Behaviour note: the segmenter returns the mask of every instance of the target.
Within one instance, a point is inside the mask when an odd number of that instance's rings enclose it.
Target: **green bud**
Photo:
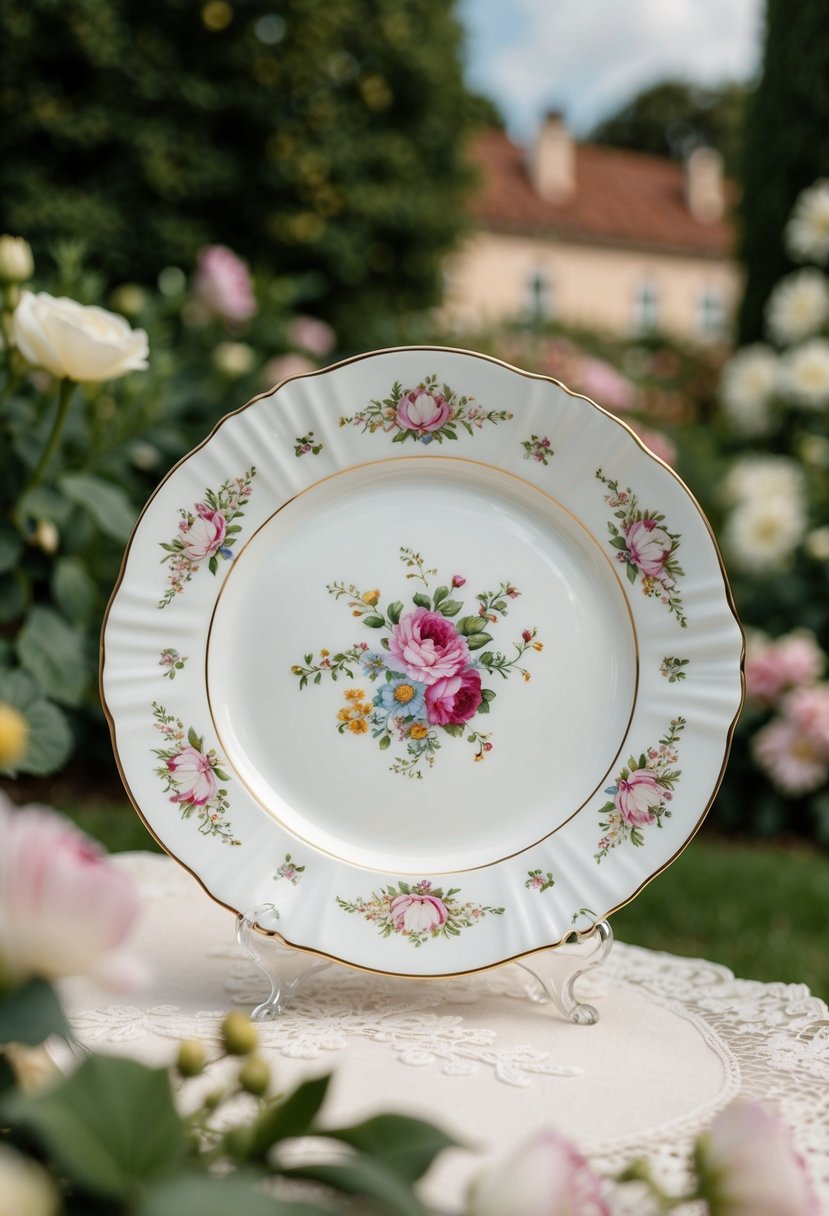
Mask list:
[[[235,1010],[227,1015],[222,1023],[221,1030],[222,1042],[228,1054],[232,1055],[245,1056],[254,1052],[259,1045],[259,1038],[257,1030],[247,1015]]]
[[[176,1067],[181,1076],[186,1078],[198,1076],[204,1069],[207,1062],[205,1050],[203,1044],[197,1040],[185,1040],[180,1045],[177,1057]]]
[[[270,1068],[266,1060],[260,1054],[251,1054],[246,1060],[239,1071],[238,1080],[241,1087],[247,1092],[258,1097],[262,1096],[267,1092],[271,1079]]]
[[[0,237],[0,282],[7,284],[18,284],[24,282],[30,278],[34,269],[32,250],[25,238],[5,234]]]

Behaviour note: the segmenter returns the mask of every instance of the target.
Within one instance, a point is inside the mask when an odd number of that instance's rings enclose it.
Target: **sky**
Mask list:
[[[764,6],[761,0],[460,0],[460,14],[467,31],[467,76],[471,86],[495,99],[506,117],[511,134],[527,141],[545,110],[562,109],[573,132],[582,136],[599,120],[646,86],[666,77],[681,78],[704,84],[752,77],[759,61]]]

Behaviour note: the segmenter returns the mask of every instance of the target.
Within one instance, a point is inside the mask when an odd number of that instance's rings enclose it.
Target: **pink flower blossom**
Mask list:
[[[542,1131],[528,1141],[503,1163],[488,1171],[472,1185],[467,1211],[470,1216],[591,1216],[609,1216],[610,1209],[602,1197],[601,1182],[575,1147],[555,1131]]]
[[[46,808],[33,807],[17,810],[0,794],[0,971],[22,979],[34,975],[49,979],[67,975],[88,975],[120,987],[135,986],[144,979],[144,967],[136,960],[123,954],[115,955],[134,925],[139,909],[138,893],[130,877],[108,859],[99,846],[65,819]]]
[[[464,586],[467,581],[465,577],[455,574],[452,579],[452,588],[460,588]]]
[[[262,371],[262,381],[266,387],[277,385],[288,379],[316,370],[316,365],[303,355],[299,354],[289,354],[268,360]]]
[[[396,421],[401,428],[411,430],[418,434],[424,435],[439,429],[449,420],[450,406],[445,397],[436,392],[432,392],[421,386],[401,397],[397,405]]]
[[[257,310],[251,278],[246,263],[227,247],[216,245],[205,247],[200,251],[197,262],[193,291],[196,298],[214,317],[233,323],[244,323],[252,318]]]
[[[707,1133],[699,1139],[698,1151],[701,1179],[712,1216],[819,1216],[819,1204],[804,1163],[794,1147],[789,1130],[784,1123],[757,1103],[739,1098],[717,1115]]]
[[[619,781],[615,801],[616,808],[625,820],[632,825],[639,825],[652,823],[654,819],[653,811],[663,800],[663,791],[653,774],[645,769],[639,769],[631,773],[629,779]]]
[[[417,933],[428,932],[443,925],[449,916],[445,902],[436,896],[427,894],[401,894],[394,899],[390,907],[390,915],[396,930]]]
[[[671,438],[659,431],[636,423],[633,427],[634,431],[645,445],[660,459],[672,467],[676,464],[678,453],[676,445]]]
[[[788,694],[783,703],[784,712],[803,734],[815,751],[829,762],[829,684],[824,683],[808,688],[799,688]]]
[[[193,561],[200,561],[212,556],[219,550],[225,538],[227,525],[225,517],[221,512],[211,510],[203,504],[196,504],[196,517],[193,523],[188,526],[183,520],[180,526],[180,538],[183,544],[183,552]]]
[[[180,803],[190,803],[200,807],[210,802],[217,792],[218,784],[208,757],[189,744],[167,761],[167,767],[180,787],[172,801]]]
[[[772,706],[785,690],[811,685],[823,674],[826,657],[809,630],[797,630],[774,641],[761,634],[756,633],[748,637],[745,669],[748,698],[759,706]]]
[[[329,324],[319,319],[308,316],[298,316],[290,324],[288,328],[288,339],[292,345],[318,358],[324,357],[332,351],[336,342],[336,334]]]
[[[663,573],[665,564],[670,555],[672,542],[666,532],[652,519],[644,519],[631,524],[625,535],[627,550],[634,563],[645,576],[657,578]]]
[[[829,758],[823,749],[817,749],[795,722],[785,717],[779,717],[761,729],[755,736],[752,743],[752,750],[758,762],[774,783],[784,794],[795,797],[811,792],[819,788],[829,778]]]
[[[442,679],[447,679],[459,674],[469,661],[469,649],[465,638],[459,635],[453,624],[441,615],[423,608],[419,608],[402,616],[398,624],[393,627],[389,640],[389,653],[411,678],[428,686]]]
[[[482,698],[480,673],[472,668],[468,668],[460,674],[438,680],[426,688],[425,698],[429,722],[436,725],[458,724],[466,722],[473,717],[481,703]]]
[[[632,409],[635,403],[635,390],[633,384],[606,362],[592,357],[583,357],[578,364],[575,376],[579,391],[606,409],[612,412],[626,412]]]

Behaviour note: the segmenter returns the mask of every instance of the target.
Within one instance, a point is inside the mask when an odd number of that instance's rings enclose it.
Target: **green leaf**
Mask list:
[[[217,1178],[201,1174],[182,1174],[153,1185],[137,1208],[137,1216],[331,1216],[331,1208],[296,1201],[280,1201],[255,1189],[260,1180],[256,1174],[240,1171],[227,1178]]]
[[[486,688],[481,691],[482,700],[486,702],[490,702],[495,699],[496,695],[495,691]]]
[[[440,1129],[425,1121],[395,1114],[373,1117],[355,1126],[326,1131],[326,1135],[337,1139],[382,1162],[409,1183],[414,1183],[427,1171],[437,1155],[446,1149],[457,1146],[457,1142]]]
[[[57,702],[74,706],[80,703],[90,675],[83,651],[81,634],[52,609],[35,605],[30,611],[16,643],[17,654],[22,666],[34,676],[42,691]]]
[[[18,562],[23,551],[23,545],[20,536],[8,526],[0,526],[0,572],[5,572],[13,568]]]
[[[637,567],[632,564],[628,563],[626,567],[627,578],[630,583],[635,583],[637,578],[638,572]]]
[[[73,473],[61,476],[58,482],[61,489],[68,499],[86,511],[104,534],[117,541],[125,541],[130,536],[136,517],[136,512],[125,492],[119,487],[110,482],[90,474]]]
[[[44,979],[34,978],[0,997],[0,1043],[18,1042],[30,1046],[37,1046],[53,1035],[67,1036],[68,1025],[54,988]]]
[[[443,726],[443,730],[448,734],[455,737],[461,737],[465,732],[465,726],[462,724],[451,723]]]
[[[387,613],[387,617],[392,624],[397,624],[404,609],[404,604],[400,601],[394,601],[388,606]]]
[[[487,701],[482,699],[478,707],[477,713],[486,714],[490,713],[490,705]]]
[[[384,617],[376,614],[370,614],[362,618],[362,623],[368,627],[375,629],[383,627],[386,623]]]
[[[445,586],[441,586],[436,589],[433,600],[436,609],[450,594],[449,588]]]
[[[203,741],[200,736],[199,737],[195,730],[192,726],[188,729],[187,736],[188,742],[192,747],[198,751],[202,750]]]
[[[24,713],[30,731],[24,755],[17,767],[17,771],[37,776],[46,776],[59,770],[68,758],[73,747],[73,737],[65,715],[54,703],[46,699],[39,699],[27,707]]]
[[[21,499],[18,510],[21,517],[38,520],[45,519],[50,521],[60,528],[68,522],[73,506],[64,495],[54,488],[49,486],[37,486],[24,494]]]
[[[138,1184],[170,1174],[183,1156],[186,1148],[186,1135],[173,1101],[167,1070],[152,1069],[129,1059],[100,1056],[88,1057],[74,1074],[54,1089],[29,1095],[17,1093],[2,1103],[3,1118],[26,1126],[72,1182],[105,1195],[127,1199],[133,1195]]]
[[[439,610],[444,617],[454,617],[462,609],[463,605],[461,601],[448,600],[440,605]]]
[[[380,750],[387,750],[391,743],[391,739],[389,735],[385,735],[380,738],[379,742],[379,746]]]
[[[429,609],[431,608],[432,604],[430,597],[422,593],[419,592],[413,595],[413,601],[417,606]]]
[[[217,558],[215,556],[211,556],[208,562],[208,568],[211,574],[215,575],[218,570],[218,563]]]
[[[621,550],[625,550],[627,547],[627,542],[622,536],[616,535],[609,543],[614,547]]]
[[[492,637],[487,632],[476,633],[467,638],[468,647],[472,651],[479,649],[492,641]]]
[[[400,1177],[383,1162],[359,1153],[341,1163],[333,1164],[324,1163],[300,1166],[282,1171],[289,1178],[308,1178],[315,1182],[320,1182],[336,1191],[366,1199],[373,1199],[377,1211],[393,1216],[428,1216],[428,1212],[404,1179]]]
[[[273,1145],[282,1138],[302,1136],[307,1133],[324,1101],[331,1078],[326,1075],[302,1083],[283,1101],[269,1105],[252,1124],[248,1155],[251,1160],[264,1159]]]
[[[66,618],[75,624],[84,624],[90,617],[95,607],[97,592],[95,581],[88,572],[85,564],[80,558],[68,556],[58,558],[55,564],[51,580],[52,595],[57,606]]]
[[[17,567],[0,579],[0,624],[6,624],[17,619],[23,615],[31,599],[31,584],[29,579],[22,568]]]
[[[485,619],[478,615],[465,616],[456,624],[456,628],[459,633],[467,637],[473,634],[478,633],[485,632],[487,627],[487,623]]]

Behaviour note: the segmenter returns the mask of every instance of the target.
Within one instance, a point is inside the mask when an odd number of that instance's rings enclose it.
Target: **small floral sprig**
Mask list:
[[[284,860],[276,870],[273,876],[274,881],[284,880],[289,882],[294,886],[298,885],[306,868],[305,865],[298,864],[292,857],[290,853],[286,853]]]
[[[306,435],[301,437],[297,437],[295,441],[294,451],[296,456],[300,457],[309,453],[317,456],[323,449],[323,442],[315,439],[313,429]]]
[[[257,470],[252,465],[243,476],[226,480],[217,491],[206,489],[203,501],[195,503],[192,511],[185,508],[181,508],[177,534],[171,541],[159,543],[166,555],[160,560],[169,566],[168,585],[157,606],[162,609],[170,604],[205,562],[213,575],[217,574],[219,559],[230,560],[233,555],[231,550],[243,528],[235,522],[243,516],[245,506],[252,493],[252,482]]]
[[[637,847],[645,844],[644,828],[654,825],[661,828],[663,819],[671,817],[670,804],[676,784],[681,775],[681,770],[675,767],[678,760],[677,745],[687,722],[683,717],[677,717],[671,721],[669,729],[656,746],[641,754],[638,758],[631,756],[620,772],[615,784],[605,790],[611,799],[599,809],[600,816],[604,816],[599,825],[604,834],[599,842],[595,859],[599,864],[612,849],[627,841]]]
[[[196,816],[200,834],[220,838],[223,843],[238,846],[242,842],[234,837],[227,815],[229,809],[228,792],[220,783],[229,782],[230,776],[220,768],[221,761],[215,749],[206,749],[203,736],[199,736],[192,727],[185,731],[184,723],[158,703],[152,702],[155,729],[161,733],[165,746],[153,749],[153,753],[162,763],[153,771],[164,782],[164,791],[170,795],[170,801],[178,806],[183,820]]]
[[[460,888],[451,888],[445,892],[425,879],[415,884],[399,881],[371,894],[369,899],[358,898],[352,901],[337,897],[337,903],[346,912],[355,913],[376,924],[380,935],[385,938],[396,933],[408,939],[414,947],[419,947],[431,940],[441,937],[450,939],[459,936],[463,929],[471,928],[487,915],[502,915],[505,908],[487,906],[471,901],[462,902],[457,897],[460,893]]]
[[[669,684],[685,680],[687,674],[683,669],[688,666],[690,660],[682,658],[672,657],[664,657],[660,666],[659,671],[662,676],[668,679]]]
[[[478,404],[472,396],[458,394],[446,383],[439,384],[437,376],[433,373],[412,389],[404,389],[400,382],[395,382],[388,397],[382,400],[374,399],[365,407],[352,416],[343,416],[338,420],[341,427],[351,425],[359,427],[362,432],[374,433],[378,431],[393,435],[392,442],[401,443],[410,440],[427,444],[433,442],[454,441],[459,438],[458,432],[461,427],[471,436],[488,423],[495,424],[513,419],[513,414],[506,410],[488,410]]]
[[[628,580],[633,584],[641,578],[642,594],[660,600],[683,628],[687,626],[677,580],[685,575],[676,557],[680,544],[681,535],[668,530],[665,524],[665,516],[657,512],[639,510],[637,497],[630,488],[620,489],[618,481],[607,477],[599,468],[594,476],[610,490],[604,497],[619,523],[608,522],[611,546],[617,550],[616,558],[624,566]]]
[[[555,880],[551,871],[544,872],[540,869],[528,871],[528,876],[524,884],[525,888],[542,893],[552,888],[555,884]]]
[[[496,691],[483,685],[483,675],[496,673],[505,680],[515,671],[527,682],[531,674],[523,662],[526,652],[544,650],[534,627],[523,630],[511,656],[485,648],[494,640],[488,629],[508,615],[510,602],[520,597],[520,590],[508,581],[500,581],[495,591],[483,591],[475,597],[477,611],[463,616],[464,602],[453,597],[466,585],[466,578],[458,573],[432,591],[431,580],[438,570],[427,566],[421,553],[402,545],[399,556],[406,570],[405,578],[422,585],[412,596],[413,610],[407,611],[402,599],[384,605],[380,588],[362,590],[355,584],[337,580],[327,585],[327,593],[347,604],[353,617],[378,634],[378,648],[357,642],[349,650],[309,652],[291,668],[302,690],[310,682],[319,685],[328,674],[334,682],[342,676],[355,680],[358,666],[363,677],[377,688],[371,693],[357,686],[346,690],[336,717],[339,734],[371,735],[383,752],[396,743],[403,751],[392,760],[390,772],[418,780],[433,763],[446,735],[465,739],[475,747],[474,760],[480,763],[493,748],[491,733],[478,732],[470,723],[476,714],[490,714]]]
[[[543,464],[545,466],[549,465],[549,460],[555,453],[552,448],[550,439],[545,436],[543,437],[532,434],[529,440],[524,440],[521,445],[524,450],[524,459],[532,459]]]
[[[163,678],[174,679],[177,672],[183,670],[185,665],[188,661],[187,656],[181,656],[179,652],[173,648],[164,648],[160,653],[159,666],[164,667]]]

